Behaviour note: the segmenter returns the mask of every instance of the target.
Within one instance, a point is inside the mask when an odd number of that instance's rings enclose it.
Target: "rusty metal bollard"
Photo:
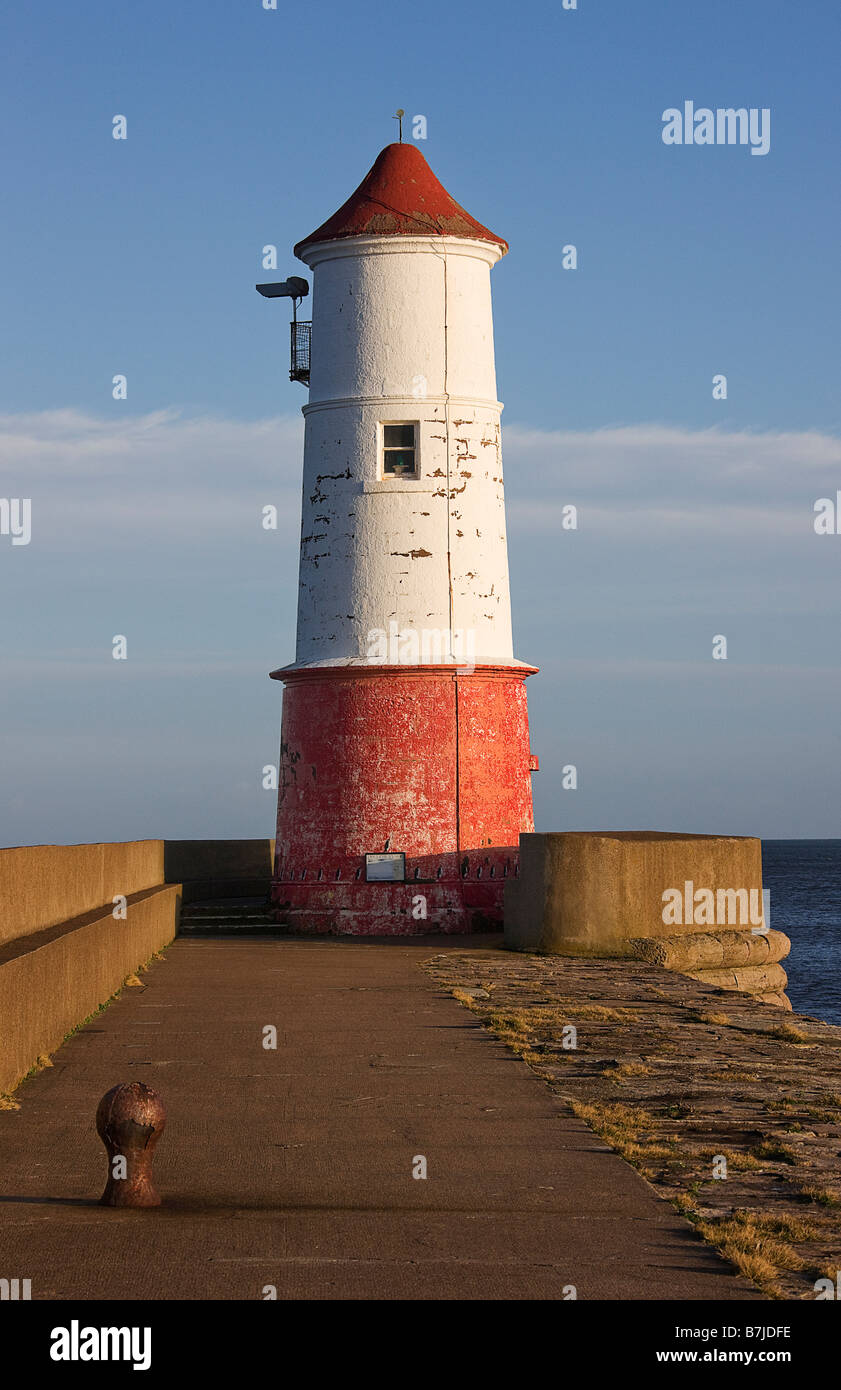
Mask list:
[[[161,1199],[153,1184],[151,1171],[154,1148],[165,1126],[166,1116],[162,1100],[154,1090],[140,1082],[117,1085],[104,1095],[97,1108],[96,1129],[108,1153],[109,1177],[99,1204],[110,1206],[142,1208],[161,1205]]]

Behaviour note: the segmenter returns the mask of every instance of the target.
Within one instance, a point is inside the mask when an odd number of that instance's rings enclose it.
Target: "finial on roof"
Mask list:
[[[399,124],[399,143],[402,143],[402,119],[405,113],[405,112],[402,108],[398,108],[393,118],[398,120]]]

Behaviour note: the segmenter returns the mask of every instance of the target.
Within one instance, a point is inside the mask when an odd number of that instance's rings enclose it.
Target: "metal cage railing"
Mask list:
[[[290,326],[291,330],[291,353],[290,380],[309,384],[310,374],[311,333],[312,321],[293,321]]]

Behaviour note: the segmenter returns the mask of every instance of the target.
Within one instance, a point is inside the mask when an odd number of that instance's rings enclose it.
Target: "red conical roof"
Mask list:
[[[315,243],[363,235],[374,236],[425,235],[460,237],[494,243],[507,252],[507,243],[471,217],[450,195],[435,176],[418,147],[413,144],[392,143],[384,148],[356,190],[337,212],[294,248],[295,256]]]

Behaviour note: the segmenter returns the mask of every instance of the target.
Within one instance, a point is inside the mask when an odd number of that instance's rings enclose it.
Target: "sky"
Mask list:
[[[262,787],[263,767],[277,762],[281,688],[266,672],[293,660],[304,387],[287,380],[286,308],[255,295],[255,281],[306,273],[291,248],[342,203],[396,132],[395,109],[427,118],[422,151],[454,198],[511,244],[492,274],[516,655],[541,669],[529,682],[537,829],[655,829],[786,837],[841,836],[841,534],[816,535],[814,503],[841,490],[839,375],[839,9],[828,1],[714,0],[691,6],[667,0],[472,4],[264,6],[262,0],[151,0],[138,4],[46,2],[6,11],[0,54],[0,114],[6,134],[0,248],[3,294],[0,388],[0,498],[32,498],[32,538],[25,546],[0,533],[0,844],[272,835],[275,793]],[[665,145],[663,113],[684,103],[771,111],[768,154],[740,145]],[[265,504],[279,507],[277,532],[260,527]],[[278,246],[278,272],[262,269],[263,246]],[[113,635],[126,635],[128,660],[112,660]],[[127,398],[112,399],[114,374],[126,375]],[[114,116],[126,117],[127,139],[112,139]],[[564,789],[562,768],[576,766],[578,787]],[[567,505],[578,511],[576,531],[560,524]],[[727,661],[712,656],[719,635],[727,636]],[[727,377],[727,399],[713,398],[717,375]],[[567,245],[577,247],[577,269],[562,265]]]

